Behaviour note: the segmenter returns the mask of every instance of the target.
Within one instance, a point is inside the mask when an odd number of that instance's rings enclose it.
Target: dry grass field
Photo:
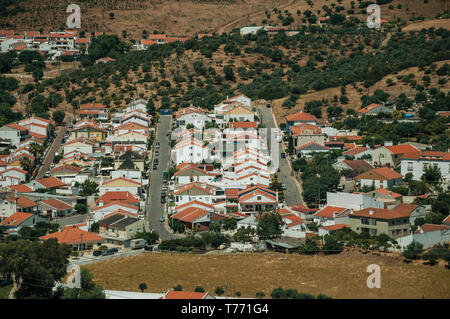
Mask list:
[[[323,16],[323,5],[331,6],[334,1],[322,0],[314,0],[312,8],[305,0],[244,0],[220,1],[167,0],[94,0],[80,3],[82,16],[82,29],[88,31],[102,31],[121,35],[123,30],[127,30],[128,38],[135,39],[141,39],[143,29],[149,32],[157,30],[174,35],[193,35],[200,32],[227,32],[240,27],[253,24],[262,25],[264,19],[266,23],[282,25],[278,15],[272,11],[274,7],[283,12],[287,10],[293,15],[294,21],[289,27],[295,27],[303,23],[301,19],[305,15],[297,16],[297,10],[303,11],[310,10],[318,16]],[[17,31],[42,29],[45,31],[63,28],[68,15],[65,8],[74,1],[64,0],[59,1],[47,0],[22,1],[19,5],[25,8],[27,12],[21,12],[14,16],[0,19],[0,23],[6,28],[12,25]],[[449,4],[440,0],[430,0],[425,4],[423,0],[393,0],[392,2],[381,6],[382,18],[390,21],[400,18],[407,21],[410,17],[422,16],[428,19],[433,19],[437,14],[449,9]],[[367,15],[365,10],[358,7],[359,2],[355,1],[354,16],[364,20]],[[343,0],[339,2],[334,0],[335,5],[343,6],[346,10],[350,9],[352,0]],[[271,12],[270,18],[266,16],[266,11]],[[110,19],[110,13],[114,13],[114,18]]]
[[[261,291],[269,298],[273,288],[279,287],[296,289],[301,292],[317,295],[321,293],[336,298],[450,298],[450,271],[441,264],[434,266],[424,265],[420,262],[405,264],[399,256],[394,254],[379,256],[352,251],[347,251],[338,255],[328,256],[308,256],[296,254],[267,253],[253,254],[244,253],[204,255],[157,253],[145,253],[138,256],[85,265],[94,275],[94,281],[100,285],[106,284],[106,289],[131,290],[138,291],[137,287],[142,281],[148,285],[148,292],[161,292],[180,284],[185,291],[193,291],[196,286],[202,286],[209,292],[214,293],[215,288],[228,286],[228,295],[240,290],[242,297],[255,297],[256,292]],[[366,270],[369,264],[378,264],[381,268],[381,289],[369,289],[366,285],[368,274]]]

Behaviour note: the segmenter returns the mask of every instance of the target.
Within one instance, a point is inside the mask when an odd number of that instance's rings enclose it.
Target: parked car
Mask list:
[[[102,256],[104,256],[113,255],[114,253],[114,251],[112,251],[109,249],[104,251],[103,250]]]
[[[338,185],[337,188],[338,191],[343,191],[344,189],[344,185]]]
[[[166,197],[165,196],[161,196],[161,203],[164,204],[166,203]]]
[[[164,222],[165,221],[165,217],[163,216],[160,217],[160,222]]]
[[[157,164],[154,164],[153,166],[153,170],[157,170]]]
[[[50,171],[48,171],[45,173],[45,177],[50,177]]]
[[[287,185],[286,184],[282,184],[282,190],[287,190]]]
[[[93,252],[93,256],[99,256],[103,255],[103,252],[100,250],[96,250],[94,251]]]
[[[154,162],[154,164],[158,165],[159,162],[158,159],[155,159]]]
[[[281,158],[286,158],[286,154],[285,153],[281,153]]]
[[[155,151],[155,156],[159,156],[159,151]]]

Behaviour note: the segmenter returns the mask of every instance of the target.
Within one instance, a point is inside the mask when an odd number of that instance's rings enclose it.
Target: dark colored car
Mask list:
[[[154,162],[154,166],[156,164],[157,166],[159,162],[158,159],[155,159]]]
[[[286,154],[285,153],[281,153],[281,158],[286,158]]]
[[[161,196],[161,203],[166,203],[166,197],[165,196]]]
[[[113,255],[114,253],[115,252],[111,251],[111,249],[110,249],[103,251],[103,255],[102,253],[103,256]]]
[[[100,256],[104,253],[100,250],[96,250],[93,252],[93,256]]]
[[[154,164],[153,166],[153,170],[157,170],[157,164]]]

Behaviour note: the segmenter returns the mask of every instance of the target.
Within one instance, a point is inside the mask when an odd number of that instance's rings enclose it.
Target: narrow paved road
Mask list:
[[[45,173],[49,170],[51,163],[54,163],[53,162],[55,155],[56,151],[57,152],[61,145],[62,140],[68,127],[68,123],[72,123],[72,118],[66,115],[66,122],[65,126],[61,127],[60,128],[55,139],[54,139],[52,144],[43,162],[39,168],[39,170],[36,176],[36,179],[40,179],[44,177]]]
[[[151,181],[148,194],[149,199],[146,206],[146,217],[150,225],[151,229],[157,232],[162,240],[166,240],[176,238],[166,229],[167,221],[167,203],[162,205],[161,199],[163,172],[168,171],[170,163],[170,148],[169,144],[170,140],[170,136],[166,136],[171,132],[171,125],[172,115],[161,115],[159,126],[155,140],[154,145],[158,142],[160,143],[159,156],[153,158],[158,158],[158,165],[157,170],[153,170],[153,163],[150,163],[151,175]],[[160,221],[160,217],[164,216],[166,225]],[[169,197],[167,195],[167,202],[169,201]]]
[[[290,206],[300,204],[304,204],[301,194],[302,194],[302,190],[300,185],[293,174],[293,171],[289,163],[287,158],[279,158],[279,164],[280,172],[277,173],[279,182],[286,185],[287,190],[284,191],[285,197],[285,205]],[[277,128],[274,117],[272,113],[272,109],[265,106],[265,102],[257,107],[259,115],[259,119],[263,127],[270,129],[273,128]],[[285,152],[284,141],[281,145],[280,153]],[[268,144],[270,149],[271,141],[271,134],[268,134]]]

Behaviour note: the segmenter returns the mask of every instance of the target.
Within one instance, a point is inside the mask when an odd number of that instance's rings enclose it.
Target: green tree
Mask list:
[[[195,286],[194,292],[203,292],[201,293],[205,292],[205,289],[203,287],[199,286],[197,286],[196,288]]]
[[[173,287],[173,290],[176,291],[182,291],[182,286],[180,285],[175,285],[177,286]]]
[[[102,288],[96,285],[92,280],[93,276],[88,269],[82,267],[81,272],[81,288],[65,288],[61,299],[105,299],[106,297]]]
[[[337,254],[343,251],[343,244],[331,236],[327,235],[329,236],[325,236],[325,244],[323,245],[322,250],[325,254]]]
[[[439,168],[440,167],[431,166],[431,165],[426,168],[425,169],[423,174],[421,178],[424,182],[431,184],[439,184],[441,180],[441,172]]]
[[[320,251],[320,249],[316,241],[310,238],[307,238],[304,245],[300,248],[300,252],[306,254],[310,255],[319,253]]]
[[[235,76],[233,70],[231,66],[225,66],[223,69],[226,81],[227,80],[235,82]]]
[[[66,275],[66,270],[68,263],[68,258],[71,250],[70,246],[58,244],[56,239],[50,239],[44,242],[38,241],[31,242],[27,240],[19,239],[17,241],[9,242],[0,246],[0,273],[7,277],[14,276],[15,280],[18,285],[18,289],[15,293],[16,298],[51,298],[53,295],[52,289],[56,281],[60,281],[62,277]]]
[[[87,207],[86,205],[81,203],[77,203],[74,208],[75,208],[76,213],[79,214],[85,214],[87,211]]]
[[[52,113],[53,120],[58,124],[56,125],[61,125],[61,124],[64,120],[65,116],[65,112],[62,110],[57,110]]]
[[[265,297],[265,293],[263,292],[257,292],[256,294],[256,298],[261,299],[263,299]]]
[[[144,292],[145,289],[146,291],[147,287],[147,286],[145,282],[143,282],[139,284],[138,289],[142,291],[140,292]]]
[[[138,232],[132,237],[135,239],[142,239],[146,240],[148,244],[153,244],[155,243],[159,240],[159,236],[157,232],[153,231],[149,232]]]
[[[98,190],[98,185],[99,184],[94,181],[87,179],[86,181],[81,184],[81,192],[80,192],[82,196],[90,196],[96,194]]]
[[[274,238],[279,237],[282,233],[282,227],[284,224],[280,214],[272,212],[268,213],[261,213],[258,220],[257,231],[258,235],[263,239]]]
[[[217,294],[219,296],[223,295],[225,291],[224,290],[222,287],[217,287],[215,290],[215,294]]]
[[[423,251],[423,246],[421,243],[414,241],[410,243],[403,252],[402,254],[407,260],[411,260],[418,259],[422,253]]]

